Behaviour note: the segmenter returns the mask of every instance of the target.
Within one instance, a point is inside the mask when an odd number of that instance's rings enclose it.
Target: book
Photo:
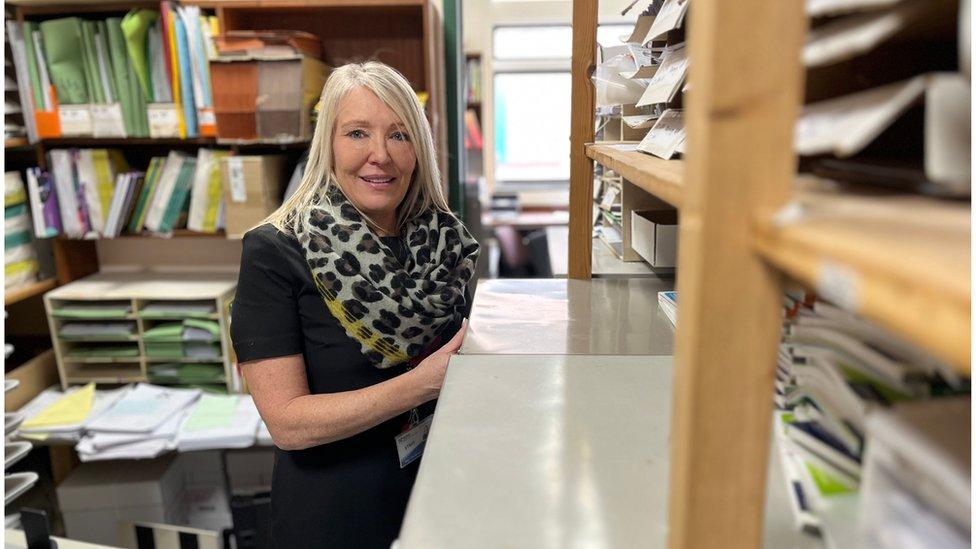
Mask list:
[[[141,188],[128,225],[128,233],[137,234],[142,231],[149,205],[151,204],[156,188],[161,170],[161,166],[165,162],[165,158],[155,157],[150,160],[144,182]]]
[[[70,237],[78,238],[84,236],[89,230],[88,220],[79,201],[78,188],[72,156],[69,150],[56,149],[49,152],[49,162],[57,191],[59,209],[64,233]]]
[[[196,170],[197,162],[195,158],[186,158],[181,165],[179,174],[174,184],[173,191],[163,214],[158,230],[160,233],[167,234],[171,233],[173,229],[177,227],[182,214],[186,211],[190,192],[193,182]]]
[[[176,151],[171,151],[167,157],[160,174],[151,202],[147,207],[148,211],[145,218],[144,226],[148,231],[159,232],[166,209],[172,197],[183,163],[186,159],[185,155]]]
[[[211,233],[216,231],[218,215],[223,200],[222,193],[222,181],[220,169],[220,159],[228,156],[228,152],[202,148],[197,151],[196,170],[193,180],[187,226],[189,230]]]
[[[34,231],[37,238],[48,238],[56,236],[62,232],[62,226],[57,197],[56,185],[48,172],[43,171],[38,167],[27,168],[28,192],[31,207]]]

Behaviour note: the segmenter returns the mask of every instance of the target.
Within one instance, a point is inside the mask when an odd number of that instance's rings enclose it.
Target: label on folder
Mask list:
[[[246,202],[247,196],[245,181],[243,160],[239,157],[231,157],[227,159],[229,183],[231,192],[231,197],[234,202]]]
[[[91,136],[93,132],[91,105],[87,104],[58,105],[58,113],[62,136]]]
[[[175,103],[156,103],[147,105],[147,113],[150,137],[155,138],[174,138],[179,137],[179,115]]]
[[[108,137],[126,137],[122,111],[120,103],[113,103],[111,104],[93,104],[91,108],[91,112],[93,120],[93,133],[95,138]]]

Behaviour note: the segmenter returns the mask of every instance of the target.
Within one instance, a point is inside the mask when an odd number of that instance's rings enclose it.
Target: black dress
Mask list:
[[[272,485],[272,533],[276,547],[286,549],[299,547],[334,548],[387,548],[398,535],[407,502],[418,469],[419,459],[401,470],[394,438],[409,422],[409,412],[352,437],[300,451],[277,450]],[[266,224],[244,235],[241,269],[232,314],[231,333],[239,362],[303,353],[310,392],[316,394],[350,391],[380,383],[404,372],[377,369],[365,359],[357,342],[350,338],[326,307],[315,285],[298,240]],[[384,241],[402,263],[410,250],[399,237],[384,237]],[[434,402],[421,406],[421,418],[433,412]],[[449,326],[444,335],[451,337],[460,326]]]

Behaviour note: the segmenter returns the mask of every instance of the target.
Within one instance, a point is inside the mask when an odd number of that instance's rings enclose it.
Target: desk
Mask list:
[[[503,226],[510,226],[516,229],[523,230],[540,229],[551,226],[568,226],[569,220],[569,213],[565,210],[556,210],[552,211],[503,212],[484,212],[481,219],[483,227],[488,228]]]
[[[626,262],[617,257],[598,237],[594,237],[592,243],[592,257],[591,270],[593,278],[630,277],[654,277],[658,276],[645,261]],[[566,278],[568,271],[568,226],[555,226],[545,228],[550,265],[554,278]]]
[[[673,289],[673,280],[654,277],[581,280],[553,279],[490,279],[479,282],[474,299],[468,331],[460,354],[651,355],[671,355],[673,351],[673,328],[657,304],[657,292]]]

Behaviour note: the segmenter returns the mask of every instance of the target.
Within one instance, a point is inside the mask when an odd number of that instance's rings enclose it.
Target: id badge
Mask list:
[[[395,437],[400,465],[402,469],[417,459],[422,455],[429,432],[433,417],[433,414],[418,422],[412,425],[409,429]]]

